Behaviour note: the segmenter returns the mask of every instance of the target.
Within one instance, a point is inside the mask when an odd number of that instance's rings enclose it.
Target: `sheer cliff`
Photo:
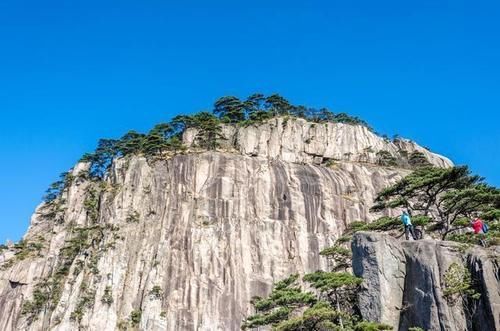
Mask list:
[[[498,330],[500,326],[500,291],[499,246],[487,250],[476,247],[469,247],[453,242],[431,240],[407,241],[401,242],[386,234],[360,232],[355,234],[352,242],[353,258],[353,272],[363,278],[362,290],[359,294],[361,314],[367,320],[383,322],[393,326],[395,330],[407,330],[417,325],[425,330]],[[451,280],[463,280],[458,277],[466,269],[471,275],[470,282],[480,298],[470,301],[466,294],[457,288],[457,295],[450,295]],[[463,284],[458,285],[463,288]]]
[[[428,163],[441,167],[452,166],[450,161],[407,140],[390,141],[376,135],[363,126],[336,123],[316,124],[300,119],[277,118],[263,124],[245,127],[225,126],[222,131],[224,137],[217,151],[203,151],[196,147],[196,129],[187,129],[183,138],[187,150],[180,154],[149,158],[139,155],[116,158],[105,178],[98,181],[88,176],[89,163],[78,163],[71,171],[70,179],[60,198],[39,206],[33,216],[30,227],[21,243],[4,249],[0,255],[0,330],[109,330],[135,328],[146,330],[238,330],[243,318],[251,312],[250,300],[254,295],[266,295],[274,282],[294,272],[303,273],[326,267],[318,255],[320,250],[332,244],[350,222],[376,218],[368,211],[377,192],[409,173],[415,151]]]

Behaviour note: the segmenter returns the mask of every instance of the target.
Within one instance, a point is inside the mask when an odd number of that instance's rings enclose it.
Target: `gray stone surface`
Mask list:
[[[359,293],[360,309],[364,318],[389,324],[401,331],[407,330],[411,327],[420,327],[426,330],[448,330],[452,331],[469,330],[498,330],[500,326],[499,321],[500,311],[498,257],[498,252],[493,249],[488,250],[477,248],[466,251],[457,243],[431,240],[409,241],[399,242],[385,234],[360,232],[355,235],[352,242],[353,254],[353,271],[358,276],[363,277],[363,290]],[[474,307],[460,299],[455,302],[448,301],[443,293],[445,286],[445,274],[452,263],[462,264],[471,270],[474,287],[481,295],[478,305]]]
[[[497,246],[495,250],[491,251],[487,251],[477,248],[471,251],[467,258],[469,267],[473,277],[476,281],[479,289],[482,295],[477,310],[476,324],[474,326],[474,331],[487,330],[496,330],[500,329],[500,288],[499,284],[500,280],[500,247]]]
[[[419,326],[427,330],[467,330],[465,316],[461,302],[454,305],[449,305],[443,295],[445,273],[453,262],[463,264],[458,245],[453,243],[431,240],[422,240],[414,242],[403,242],[406,256],[406,270],[405,287],[400,325],[400,330],[406,330],[410,327]]]
[[[0,254],[0,330],[115,330],[118,324],[128,320],[132,310],[142,310],[140,330],[237,330],[243,318],[251,312],[250,298],[256,295],[266,295],[274,282],[296,272],[302,273],[328,267],[318,254],[320,250],[332,244],[350,222],[376,218],[369,209],[377,192],[410,172],[404,169],[375,166],[377,150],[387,150],[396,156],[401,151],[421,150],[436,166],[450,166],[450,161],[409,142],[389,143],[363,127],[340,124],[316,124],[280,118],[258,127],[224,128],[227,139],[221,152],[199,152],[194,148],[187,154],[156,161],[138,157],[117,160],[102,188],[97,223],[91,221],[83,204],[93,184],[85,178],[77,178],[63,195],[63,207],[57,214],[58,222],[47,218],[43,205],[37,208],[25,237],[28,241],[43,241],[43,250],[20,261],[10,249]],[[35,286],[48,277],[62,264],[62,249],[73,236],[71,228],[107,225],[99,238],[77,256],[71,265],[69,275],[64,278],[60,299],[52,310],[45,308],[31,324],[20,314],[23,303],[31,299]],[[70,318],[84,295],[82,283],[95,292],[79,323]],[[384,258],[384,268],[402,274],[396,262]],[[389,279],[381,279],[383,299],[388,298]],[[101,300],[107,287],[111,289],[112,303],[108,305]],[[397,303],[393,303],[378,316],[393,316]],[[80,162],[72,173],[77,177],[89,166]],[[161,286],[160,299],[149,295],[153,286]],[[186,143],[192,142],[195,132],[187,131],[184,137]],[[137,215],[137,222],[126,222],[131,214]],[[327,168],[324,163],[331,158],[338,160]],[[83,265],[83,272],[76,272]]]
[[[360,232],[353,237],[352,245],[353,261],[353,270],[354,274],[362,276],[364,280],[362,284],[359,296],[359,306],[362,316],[368,320],[382,322],[397,327],[399,324],[400,313],[402,306],[406,272],[406,258],[402,248],[400,242],[389,236],[381,236],[375,233],[370,233]]]
[[[376,217],[369,213],[370,203],[378,190],[400,178],[402,171],[352,163],[338,163],[334,170],[321,166],[295,164],[262,158],[208,152],[200,154],[180,155],[169,160],[150,163],[140,157],[117,161],[107,182],[110,189],[101,198],[99,224],[112,224],[120,228],[115,234],[123,239],[113,240],[114,232],[106,231],[99,247],[115,246],[99,253],[98,275],[82,273],[77,277],[71,276],[76,264],[76,260],[68,277],[59,303],[52,313],[48,312],[29,326],[19,313],[23,300],[31,298],[33,286],[55,268],[65,242],[70,236],[69,225],[90,226],[83,204],[88,181],[77,181],[65,196],[67,206],[63,224],[57,224],[45,220],[36,213],[25,239],[45,237],[43,257],[29,258],[0,273],[0,330],[39,330],[48,327],[55,330],[68,330],[78,326],[70,318],[81,296],[80,285],[84,281],[96,290],[93,307],[85,310],[81,326],[93,330],[114,330],[118,322],[127,319],[133,309],[142,309],[141,328],[149,330],[238,330],[242,318],[251,312],[249,303],[252,296],[266,294],[274,282],[294,272],[303,273],[327,267],[317,252],[333,243],[351,221]],[[109,307],[101,302],[106,286],[112,287],[113,302]],[[148,294],[154,285],[161,286],[163,293],[162,300],[152,300]],[[127,223],[126,218],[132,212],[138,212],[138,223]],[[9,285],[9,280],[26,284],[13,289]],[[76,258],[89,266],[90,258],[80,255]]]
[[[279,117],[262,124],[243,127],[225,126],[223,133],[227,140],[221,141],[222,146],[234,150],[240,154],[251,156],[257,156],[297,163],[310,163],[317,162],[320,158],[324,161],[331,159],[376,164],[378,159],[378,152],[385,151],[397,159],[401,159],[402,154],[409,154],[415,151],[423,153],[430,163],[440,167],[447,167],[452,165],[451,161],[445,157],[431,152],[412,141],[404,139],[400,139],[393,142],[377,135],[364,126],[338,123],[312,123],[301,119]],[[196,129],[188,129],[184,135],[184,142],[189,146],[193,145],[197,133]]]

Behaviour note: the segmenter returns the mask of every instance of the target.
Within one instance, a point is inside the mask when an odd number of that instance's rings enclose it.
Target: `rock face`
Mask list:
[[[23,245],[0,252],[0,330],[108,330],[135,328],[146,330],[238,330],[243,318],[251,313],[250,300],[252,296],[267,294],[273,283],[294,272],[303,273],[327,267],[317,252],[333,243],[351,221],[374,218],[369,209],[377,192],[410,172],[405,169],[378,166],[376,151],[385,150],[394,155],[419,150],[435,166],[450,166],[450,161],[409,142],[389,143],[361,126],[312,124],[301,120],[278,119],[260,127],[224,128],[227,139],[220,152],[190,152],[157,161],[138,156],[115,160],[109,175],[101,183],[88,179],[88,164],[80,163],[72,171],[71,182],[61,197],[49,204],[42,204],[34,214]],[[393,245],[394,261],[375,244],[370,248],[375,254],[362,270],[376,276],[371,266],[378,265],[397,276],[397,286],[388,275],[377,280],[381,295],[379,303],[374,302],[369,314],[374,318],[397,318],[401,315],[393,310],[403,296],[405,269],[397,260],[407,258],[407,249],[388,241],[382,245]],[[472,261],[481,275],[496,269],[481,256]],[[492,290],[485,306],[495,310],[498,293]],[[193,142],[195,133],[188,130],[184,138],[188,145]],[[409,313],[401,316],[401,323],[410,323],[415,319]],[[484,278],[484,286],[491,288],[494,278]],[[395,286],[401,291],[396,295],[389,290]],[[423,262],[415,256],[415,267]],[[335,164],[324,162],[336,158]]]
[[[244,127],[227,126],[223,128],[223,134],[227,139],[221,142],[223,146],[237,149],[238,153],[251,156],[259,156],[296,163],[320,163],[328,159],[377,164],[380,160],[380,152],[384,152],[398,160],[406,158],[413,152],[421,152],[431,164],[441,167],[448,167],[453,164],[449,159],[431,152],[413,142],[403,139],[399,139],[392,142],[377,135],[364,126],[338,123],[312,123],[302,119],[279,117],[260,125]],[[197,130],[190,129],[185,132],[184,140],[187,145],[193,145],[195,141]]]
[[[429,240],[400,242],[384,234],[370,233],[357,233],[352,241],[353,257],[353,270],[356,275],[363,278],[363,290],[359,295],[362,317],[392,325],[398,330],[407,330],[411,327],[420,327],[426,330],[498,330],[500,326],[499,320],[500,312],[498,252],[475,249],[464,252],[464,248],[457,243]],[[451,300],[445,295],[446,283],[445,277],[453,264],[469,269],[472,275],[472,283],[482,297],[477,301],[459,299]],[[471,320],[472,324],[466,322],[466,318]]]
[[[500,291],[499,287],[500,277],[500,260],[499,262],[500,250],[497,246],[496,251],[490,252],[478,249],[472,251],[467,257],[467,261],[473,277],[477,282],[477,286],[482,295],[482,298],[479,303],[477,309],[476,321],[478,322],[475,330],[496,330],[500,329]]]
[[[397,240],[389,236],[381,236],[367,233],[363,235],[355,235],[352,242],[353,252],[353,270],[354,274],[364,278],[363,286],[363,290],[359,296],[359,304],[363,317],[368,320],[384,322],[391,325],[395,326],[399,325],[400,313],[401,306],[402,306],[406,272],[405,265],[405,255],[403,249]]]

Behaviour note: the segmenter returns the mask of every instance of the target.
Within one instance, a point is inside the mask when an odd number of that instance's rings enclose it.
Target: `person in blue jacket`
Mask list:
[[[407,210],[403,210],[403,212],[401,216],[401,220],[405,228],[405,234],[406,240],[409,240],[409,234],[411,234],[412,238],[415,240],[417,240],[416,235],[415,235],[413,226],[411,222],[411,218]]]

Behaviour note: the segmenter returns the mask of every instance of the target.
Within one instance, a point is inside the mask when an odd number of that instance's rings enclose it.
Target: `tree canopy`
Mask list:
[[[500,190],[485,183],[483,178],[472,174],[466,165],[448,168],[425,167],[418,169],[391,186],[381,191],[377,196],[372,211],[379,211],[396,208],[406,208],[413,212],[415,217],[422,216],[428,218],[429,224],[428,229],[440,233],[443,240],[450,234],[469,226],[469,220],[475,217],[479,217],[488,220],[498,220],[500,213]]]
[[[65,188],[69,186],[69,185],[73,179],[72,173],[68,172],[64,172],[59,176],[59,180],[56,181],[50,185],[45,194],[43,198],[43,200],[47,203],[53,202],[55,200],[60,196]]]
[[[309,121],[318,122],[325,122],[344,123],[354,125],[361,125],[369,127],[367,123],[357,117],[351,116],[345,113],[341,113],[335,114],[326,108],[319,109],[306,107],[301,105],[293,105],[286,99],[278,94],[273,94],[267,97],[259,93],[255,93],[242,100],[234,96],[225,96],[218,99],[214,104],[213,113],[224,123],[247,125],[258,123],[277,116],[291,116],[305,119]]]
[[[214,105],[214,114],[218,115],[221,120],[226,123],[239,123],[245,119],[245,104],[236,97],[232,96],[226,96],[217,100]]]

